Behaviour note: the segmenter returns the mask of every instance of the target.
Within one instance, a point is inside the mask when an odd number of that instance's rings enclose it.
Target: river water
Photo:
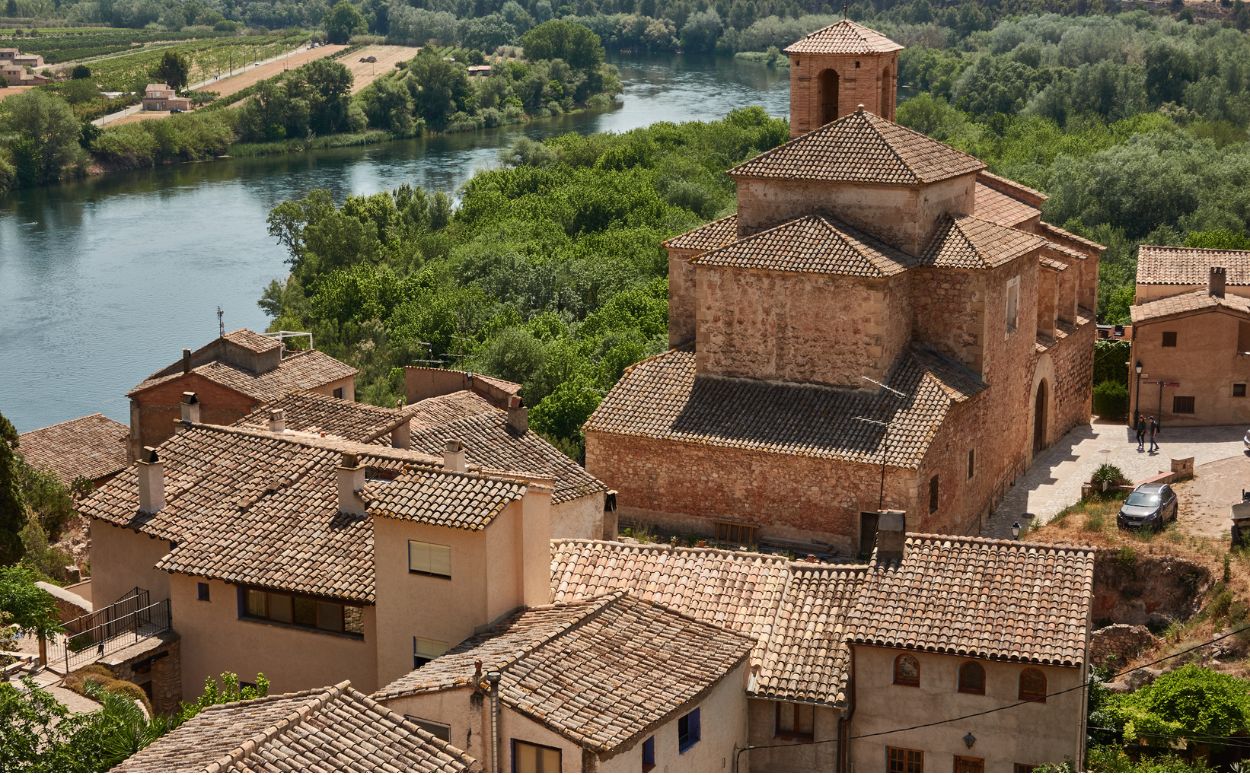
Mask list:
[[[624,85],[623,106],[610,112],[574,115],[494,130],[281,157],[189,164],[19,193],[0,200],[0,410],[21,432],[97,411],[128,423],[127,391],[149,373],[177,359],[183,347],[203,345],[217,335],[217,306],[223,307],[226,328],[250,327],[263,331],[268,320],[256,303],[264,286],[284,273],[284,252],[267,233],[266,217],[275,204],[326,187],[337,197],[390,190],[404,183],[452,193],[477,171],[497,164],[498,151],[522,136],[538,138],[569,132],[623,131],[657,122],[716,119],[739,107],[762,104],[771,114],[784,115],[788,106],[787,72],[722,58],[677,58],[617,61]]]

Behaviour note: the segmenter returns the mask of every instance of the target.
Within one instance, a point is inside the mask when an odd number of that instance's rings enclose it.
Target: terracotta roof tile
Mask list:
[[[1040,210],[982,183],[977,181],[974,191],[974,216],[1003,226],[1016,227],[1040,216]]]
[[[1227,295],[1223,297],[1210,296],[1205,290],[1201,290],[1156,300],[1130,307],[1132,324],[1136,324],[1171,316],[1218,309],[1250,315],[1250,300],[1239,296]]]
[[[378,482],[368,508],[369,515],[470,530],[483,530],[511,503],[521,498],[527,490],[522,482],[487,478],[472,474],[418,469],[403,473],[391,482]]]
[[[99,414],[94,414],[24,433],[19,435],[18,450],[27,463],[36,468],[54,473],[67,487],[80,477],[93,481],[116,474],[128,465],[127,446],[129,427]]]
[[[225,340],[256,353],[267,352],[281,347],[282,343],[279,339],[255,332],[248,329],[239,329],[223,335]]]
[[[488,400],[469,390],[463,390],[430,398],[405,406],[403,410],[404,414],[412,418],[412,428],[414,432],[420,429],[495,411],[495,407]]]
[[[641,737],[711,689],[749,655],[751,640],[660,606],[622,594],[613,594],[590,602],[536,609],[537,617],[526,611],[400,680],[420,682],[422,673],[429,672],[437,684],[472,682],[475,660],[482,660],[484,671],[499,670],[501,702],[589,749],[604,753],[612,752]],[[411,693],[392,684],[377,694],[382,697]],[[561,623],[561,608],[572,609]]]
[[[286,430],[316,434],[322,433],[351,441],[370,442],[385,436],[398,426],[405,421],[406,415],[401,410],[374,406],[306,391],[289,394],[260,408],[236,422],[235,426],[268,429],[269,413],[274,410],[283,410]]]
[[[456,772],[481,771],[477,762],[465,752],[437,738],[344,683],[334,686],[210,707],[113,768],[117,772],[380,772]]]
[[[921,258],[921,264],[938,267],[970,269],[996,267],[1045,246],[1046,240],[1029,233],[970,216],[955,218],[947,216]]]
[[[1100,252],[1105,250],[1105,246],[1043,221],[1038,224],[1038,233],[1055,241],[1067,243],[1085,248],[1093,252]]]
[[[553,542],[553,596],[556,601],[573,601],[621,590],[751,638],[754,644],[752,663],[757,669],[748,691],[754,696],[832,705],[844,705],[849,651],[843,639],[843,621],[848,604],[865,572],[864,566],[840,566],[790,562],[784,557],[747,552],[582,540]]]
[[[858,54],[887,53],[900,50],[904,47],[878,32],[848,19],[843,19],[835,23],[807,35],[784,49],[787,54]]]
[[[1206,288],[1210,267],[1222,267],[1226,269],[1226,286],[1241,286],[1250,285],[1250,251],[1208,249],[1150,245],[1140,245],[1138,253],[1136,283],[1141,284],[1187,285]]]
[[[584,430],[769,452],[879,464],[884,432],[878,426],[854,420],[864,416],[889,421],[888,463],[900,467],[915,467],[920,461],[953,402],[962,401],[984,388],[979,379],[964,368],[930,351],[915,347],[902,356],[891,371],[887,382],[912,397],[901,402],[890,393],[696,375],[694,352],[675,350],[640,362],[629,368],[588,420]]]
[[[357,370],[317,350],[297,351],[282,359],[278,367],[270,371],[258,374],[225,362],[212,361],[193,368],[192,372],[259,401],[274,401],[290,393],[319,387],[356,374]],[[129,392],[129,396],[183,376],[180,368],[169,367],[144,381]]]
[[[701,265],[869,277],[884,277],[898,274],[906,270],[913,262],[910,257],[845,225],[820,216],[805,216],[736,241],[724,247],[704,253],[691,263]]]
[[[984,163],[924,135],[867,112],[857,111],[789,141],[731,169],[729,175],[741,178],[766,178],[911,185],[934,182],[979,171],[985,167]]]
[[[737,239],[738,219],[736,211],[734,214],[727,216],[666,240],[663,245],[668,248],[703,251],[712,250],[728,244]]]
[[[487,406],[481,413],[416,429],[411,433],[411,448],[434,455],[441,454],[446,440],[456,440],[463,443],[468,462],[489,469],[529,472],[553,478],[557,481],[552,500],[555,505],[596,493],[606,492],[607,487],[577,463],[533,431],[517,434],[506,427],[506,413]]]
[[[901,562],[874,564],[866,576],[847,619],[847,632],[852,643],[955,654],[991,659],[1075,666],[1085,662],[1095,554],[1092,549],[956,536],[914,534],[907,537]]]

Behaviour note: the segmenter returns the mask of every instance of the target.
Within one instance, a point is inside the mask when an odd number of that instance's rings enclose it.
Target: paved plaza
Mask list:
[[[983,536],[1009,538],[1011,525],[1027,512],[1046,522],[1080,499],[1082,483],[1087,482],[1096,468],[1103,463],[1111,463],[1119,467],[1130,480],[1139,481],[1171,469],[1171,459],[1193,457],[1196,466],[1245,455],[1242,438],[1246,428],[1239,426],[1225,426],[1190,428],[1164,428],[1159,437],[1160,450],[1154,454],[1138,452],[1134,432],[1122,424],[1097,422],[1073,430],[1052,446],[1037,456],[1027,471],[1014,483],[985,526]]]

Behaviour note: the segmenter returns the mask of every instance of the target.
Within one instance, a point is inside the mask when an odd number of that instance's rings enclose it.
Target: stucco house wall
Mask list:
[[[742,756],[742,769],[754,772],[837,772],[839,767],[838,748],[840,714],[836,709],[826,706],[815,706],[813,714],[813,733],[810,740],[779,735],[776,730],[777,703],[769,700],[753,698],[748,701],[749,723],[749,744],[753,746],[773,746],[750,751]]]
[[[171,550],[170,543],[127,528],[119,527],[98,519],[92,519],[89,527],[90,547],[92,604],[96,608],[107,606],[137,586],[148,590],[153,603],[170,597],[170,575],[164,571],[155,568],[156,563]]]
[[[1085,692],[1070,691],[1040,702],[1032,702],[996,712],[926,728],[850,740],[851,771],[885,771],[887,746],[924,751],[925,772],[952,772],[956,755],[985,759],[985,772],[1012,772],[1017,764],[1032,765],[1070,760],[1079,767],[1085,731]],[[1047,678],[1047,692],[1051,694],[1081,685],[1085,679],[1082,669],[977,660],[986,669],[985,695],[958,693],[958,670],[965,657],[909,651],[920,663],[919,687],[893,685],[894,659],[903,651],[865,646],[853,646],[854,709],[851,718],[851,737],[933,722],[935,707],[946,717],[963,716],[1018,702],[1019,675],[1026,666],[1041,670]],[[976,740],[970,748],[963,738],[970,732]]]
[[[1139,322],[1134,326],[1130,363],[1143,362],[1143,375],[1140,386],[1140,411],[1145,415],[1159,416],[1164,432],[1168,426],[1241,425],[1250,424],[1250,397],[1233,395],[1233,384],[1250,384],[1250,356],[1238,351],[1239,325],[1250,322],[1250,318],[1225,310],[1211,310],[1190,315]],[[1178,414],[1173,411],[1175,396],[1193,396],[1194,414]],[[1130,417],[1136,409],[1137,393],[1136,376],[1130,372]],[[1176,333],[1176,346],[1163,347],[1163,332]],[[1157,380],[1179,385],[1164,385],[1161,402]]]

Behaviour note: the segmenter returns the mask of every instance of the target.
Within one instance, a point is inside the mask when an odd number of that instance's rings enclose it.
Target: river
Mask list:
[[[476,172],[497,164],[498,151],[522,136],[541,138],[568,132],[623,131],[660,121],[714,120],[739,107],[762,104],[771,114],[784,115],[788,107],[788,73],[725,58],[674,58],[617,61],[624,85],[623,106],[610,112],[580,114],[492,130],[300,155],[191,164],[106,177],[68,185],[18,193],[0,201],[0,410],[21,432],[97,411],[128,423],[127,391],[151,372],[177,359],[183,347],[204,345],[217,335],[217,306],[223,308],[225,327],[264,329],[269,322],[256,303],[264,286],[284,273],[284,250],[267,234],[266,217],[275,204],[323,187],[338,197],[389,190],[406,183],[453,193]]]

